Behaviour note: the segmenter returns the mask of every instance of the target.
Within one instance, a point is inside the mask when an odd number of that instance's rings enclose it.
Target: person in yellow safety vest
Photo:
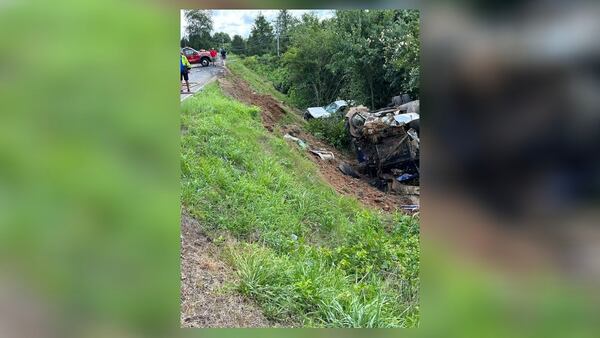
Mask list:
[[[180,81],[185,79],[185,83],[187,88],[187,93],[190,93],[189,83],[189,79],[188,72],[189,74],[189,69],[191,69],[191,65],[188,60],[186,56],[184,54],[182,50],[180,53]],[[183,94],[183,87],[181,91]]]

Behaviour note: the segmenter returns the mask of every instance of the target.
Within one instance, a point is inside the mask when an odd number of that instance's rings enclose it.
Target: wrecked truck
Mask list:
[[[419,134],[420,128],[419,101],[415,100],[395,107],[388,107],[371,112],[365,106],[351,107],[346,116],[346,127],[351,139],[351,145],[356,154],[358,162],[357,166],[341,168],[342,171],[346,170],[351,176],[353,171],[373,177],[371,184],[383,190],[397,190],[402,187],[397,183],[418,185],[419,167],[419,149],[420,143]]]

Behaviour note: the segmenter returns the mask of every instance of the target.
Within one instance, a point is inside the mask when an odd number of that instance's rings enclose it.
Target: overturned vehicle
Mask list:
[[[417,100],[396,106],[384,108],[371,112],[364,106],[354,107],[350,109],[346,115],[346,126],[351,138],[351,144],[357,156],[358,165],[350,167],[345,165],[339,169],[345,173],[351,175],[358,173],[371,176],[373,178],[370,183],[382,190],[402,193],[409,188],[419,184],[419,151],[420,141],[419,136],[420,128],[419,101]]]

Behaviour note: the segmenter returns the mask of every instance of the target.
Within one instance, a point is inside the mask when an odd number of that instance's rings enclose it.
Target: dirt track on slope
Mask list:
[[[325,161],[308,151],[308,157],[318,166],[321,177],[333,187],[339,194],[355,197],[365,205],[388,212],[401,209],[402,205],[415,204],[415,198],[418,203],[418,197],[404,196],[382,192],[368,183],[368,177],[355,178],[345,175],[337,168],[341,162],[355,164],[355,160],[341,153],[337,150],[308,133],[304,132],[300,127],[294,124],[288,125],[278,125],[278,123],[286,114],[283,104],[269,95],[262,95],[257,93],[243,80],[228,73],[226,77],[219,79],[219,84],[225,93],[237,100],[260,108],[262,122],[266,129],[273,133],[277,126],[284,136],[287,133],[306,141],[311,149],[322,149],[330,151],[335,155],[335,161]]]
[[[264,126],[271,132],[277,123],[286,113],[282,106],[282,104],[269,95],[263,95],[255,92],[242,80],[237,78],[233,79],[230,77],[218,80],[222,89],[229,95],[239,101],[255,105],[261,109],[261,118]]]
[[[282,134],[288,133],[305,141],[309,144],[311,149],[322,149],[333,152],[336,160],[330,161],[321,160],[316,154],[308,153],[309,158],[318,166],[321,177],[333,187],[339,194],[356,197],[360,201],[367,206],[389,212],[400,208],[401,205],[414,204],[408,197],[383,192],[372,186],[368,182],[369,178],[365,176],[358,178],[353,178],[342,173],[338,168],[339,164],[343,162],[351,164],[356,164],[355,159],[351,158],[329,145],[319,140],[311,134],[305,132],[295,125],[281,126]]]
[[[233,270],[219,258],[219,248],[204,234],[200,230],[200,224],[186,213],[182,213],[181,220],[181,303],[180,326],[188,328],[195,327],[272,327],[277,326],[267,320],[257,306],[234,291],[223,289],[227,284],[235,281]]]

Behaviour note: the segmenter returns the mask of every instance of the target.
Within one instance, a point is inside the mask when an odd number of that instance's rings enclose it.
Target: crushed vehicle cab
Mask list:
[[[348,111],[349,106],[347,102],[343,100],[337,100],[324,107],[310,107],[306,109],[304,116],[305,119],[320,118],[326,118],[338,114],[342,115]]]
[[[388,190],[398,185],[394,183],[415,181],[419,174],[419,118],[419,101],[413,101],[391,108],[385,108],[371,112],[364,106],[351,108],[346,115],[346,126],[351,138],[351,143],[356,153],[359,164],[355,171],[377,178],[379,187]]]

